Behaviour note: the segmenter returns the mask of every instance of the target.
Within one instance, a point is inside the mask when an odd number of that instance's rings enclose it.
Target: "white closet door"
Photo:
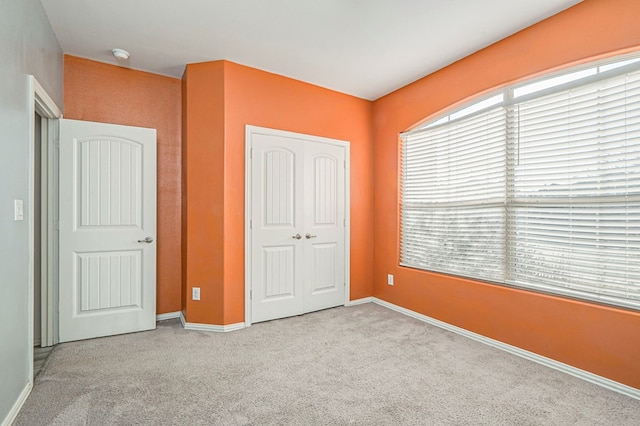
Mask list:
[[[304,199],[304,226],[305,238],[303,258],[305,279],[304,288],[304,311],[309,312],[345,304],[345,272],[345,147],[308,141],[304,145],[305,154],[304,158],[305,184]]]
[[[59,289],[59,330],[61,342],[146,330],[155,328],[156,296],[156,130],[151,129],[72,120],[60,120],[60,146]]]
[[[303,197],[303,172],[302,168],[303,146],[299,140],[268,135],[258,134],[253,139],[252,162],[253,166],[252,181],[253,196],[251,212],[252,220],[252,271],[253,283],[251,296],[253,320],[255,322],[302,314],[303,310],[303,284],[302,261],[304,241],[302,235],[304,233],[302,201]]]
[[[248,135],[250,139],[251,195],[249,201],[250,243],[249,293],[252,323],[296,315],[344,304],[346,279],[345,250],[345,183],[346,147],[344,143],[324,142],[315,137],[265,129],[252,128]]]

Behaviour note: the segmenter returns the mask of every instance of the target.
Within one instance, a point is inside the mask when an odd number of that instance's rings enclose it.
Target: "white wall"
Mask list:
[[[28,74],[33,74],[60,108],[62,107],[63,63],[62,52],[39,0],[0,0],[0,328],[0,424],[4,421],[30,380],[29,375],[30,367],[29,346],[33,343],[28,340],[29,330],[29,210],[30,138],[30,125],[31,121],[29,99]],[[25,220],[19,223],[13,220],[13,199],[25,200]]]

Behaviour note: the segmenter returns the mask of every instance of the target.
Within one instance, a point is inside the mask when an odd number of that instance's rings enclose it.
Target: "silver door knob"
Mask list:
[[[143,239],[144,240],[138,240],[139,243],[151,243],[155,240],[150,236],[148,236]]]
[[[302,238],[302,236],[298,233],[295,235],[291,237],[294,239],[298,239],[298,240]]]
[[[306,239],[316,238],[318,236],[316,235],[312,235],[308,233],[305,236]]]

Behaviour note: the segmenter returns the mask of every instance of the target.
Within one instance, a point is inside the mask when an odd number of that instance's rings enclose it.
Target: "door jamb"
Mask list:
[[[51,346],[57,344],[57,234],[58,146],[58,121],[62,116],[62,112],[34,76],[29,75],[29,107],[30,111],[29,134],[30,141],[29,200],[29,309],[29,332],[27,338],[29,339],[30,379],[33,383],[33,357],[34,285],[41,285],[41,322],[41,346]],[[35,169],[35,117],[36,111],[42,118],[42,136],[40,140],[42,145],[42,164],[41,207],[42,215],[41,248],[42,252],[41,261],[41,283],[34,283],[34,213],[33,209],[35,193],[34,173]]]
[[[321,143],[341,146],[345,148],[345,216],[344,220],[345,238],[345,293],[344,306],[348,306],[350,299],[350,185],[350,143],[347,141],[281,130],[250,125],[245,125],[245,132],[245,228],[244,232],[245,240],[245,327],[249,327],[252,323],[251,311],[252,307],[251,300],[252,275],[251,266],[251,239],[251,214],[252,192],[251,188],[252,170],[252,135],[257,134],[264,134],[308,140]]]

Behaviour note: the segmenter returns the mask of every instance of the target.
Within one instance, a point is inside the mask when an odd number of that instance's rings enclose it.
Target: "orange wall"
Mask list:
[[[374,164],[374,296],[443,321],[635,387],[640,389],[640,313],[607,307],[399,267],[398,167],[399,133],[441,110],[478,94],[539,73],[606,56],[640,48],[640,27],[636,19],[640,14],[640,2],[636,0],[585,0],[584,2],[376,101],[373,108]],[[395,274],[395,286],[386,286],[387,273]]]
[[[270,73],[227,62],[225,66],[225,134],[226,140],[225,163],[225,232],[240,236],[244,236],[244,216],[236,213],[244,210],[244,177],[245,125],[248,124],[349,141],[351,160],[351,233],[350,296],[352,300],[370,296],[372,292],[372,259],[373,253],[372,226],[373,220],[372,165],[371,102]],[[244,321],[244,238],[225,238],[225,323]]]
[[[183,76],[183,111],[184,129],[183,152],[183,254],[184,261],[183,272],[183,309],[187,322],[223,325],[223,274],[224,200],[223,196],[225,143],[224,136],[224,67],[222,61],[212,63],[188,65]],[[191,301],[191,287],[201,287],[201,301]]]
[[[211,265],[202,265],[202,271],[211,271],[215,279],[207,283],[202,295],[207,291],[223,302],[222,308],[207,303],[195,302],[191,308],[187,307],[187,321],[220,324],[244,322],[244,227],[245,125],[249,124],[350,141],[351,157],[351,298],[355,299],[372,295],[372,189],[371,102],[277,75],[225,61],[187,65],[187,108],[202,110],[219,118],[220,110],[206,106],[212,97],[224,97],[224,170],[223,185],[217,178],[213,180],[200,173],[193,175],[189,169],[187,186],[195,192],[221,192],[223,196],[223,236],[218,236],[217,231],[207,230],[202,238],[212,237],[215,242],[215,254],[223,257],[223,279],[219,280],[219,271]],[[208,143],[204,137],[197,140],[189,132],[206,134],[218,128],[207,115],[194,120],[189,111],[187,130],[187,153],[193,149],[204,152],[203,144]],[[212,261],[206,258],[197,260],[190,251],[188,263]],[[207,154],[203,161],[219,163],[213,154]],[[218,92],[221,77],[224,83],[224,95]],[[212,208],[213,200],[208,200],[207,206]],[[223,66],[223,77],[218,73]]]
[[[181,208],[181,154],[181,89],[180,80],[65,55],[64,60],[64,118],[153,128],[157,128],[157,168],[158,172],[157,191],[157,204],[158,208],[157,229],[157,314],[179,311],[181,306]]]

